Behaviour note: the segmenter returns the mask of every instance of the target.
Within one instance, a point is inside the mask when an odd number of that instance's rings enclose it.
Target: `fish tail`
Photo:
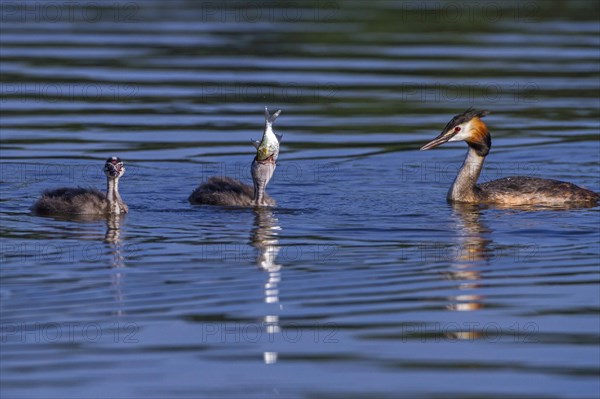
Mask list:
[[[276,111],[276,112],[271,115],[269,112],[267,107],[265,107],[265,123],[268,125],[272,125],[279,115],[280,115],[281,111],[281,110]]]

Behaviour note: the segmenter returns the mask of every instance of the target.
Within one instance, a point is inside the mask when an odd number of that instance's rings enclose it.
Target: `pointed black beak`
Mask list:
[[[449,141],[455,134],[456,133],[450,132],[443,132],[443,133],[420,148],[421,151],[426,150],[428,150],[436,147]]]

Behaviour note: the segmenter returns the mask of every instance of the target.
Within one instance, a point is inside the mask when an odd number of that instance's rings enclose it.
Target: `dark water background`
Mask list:
[[[463,144],[450,144],[427,153],[415,150],[439,133],[451,116],[471,106],[493,111],[486,119],[495,140],[482,181],[516,174],[564,179],[600,192],[599,18],[597,2],[553,1],[499,2],[394,1],[220,2],[201,1],[0,2],[1,103],[1,398],[216,397],[272,398],[433,397],[597,397],[600,391],[599,298],[600,213],[597,209],[519,210],[450,206],[444,197],[465,153]],[[278,168],[267,191],[281,204],[277,209],[257,211],[189,206],[186,199],[194,187],[211,174],[224,174],[250,182],[251,139],[261,137],[264,105],[283,111],[275,126],[284,136]],[[27,210],[43,189],[64,186],[104,187],[103,161],[118,154],[128,166],[120,188],[131,212],[122,219],[83,221],[34,217]]]

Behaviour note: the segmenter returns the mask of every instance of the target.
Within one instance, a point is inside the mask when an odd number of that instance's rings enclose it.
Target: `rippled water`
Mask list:
[[[448,205],[445,193],[463,159],[464,145],[453,144],[425,153],[416,149],[439,133],[451,116],[471,106],[493,111],[486,119],[495,141],[481,180],[518,174],[564,179],[600,192],[598,8],[593,2],[536,1],[523,3],[488,2],[322,1],[283,4],[279,2],[5,2],[0,2],[1,100],[1,386],[2,398],[133,397],[508,397],[596,397],[600,391],[599,306],[600,214],[597,209],[502,209]],[[264,105],[283,111],[275,126],[284,135],[278,168],[268,190],[281,206],[261,211],[189,206],[186,196],[204,179],[216,173],[250,181],[249,166],[254,154],[249,139],[261,137]],[[103,187],[103,160],[117,153],[128,165],[120,188],[131,213],[111,220],[75,220],[35,217],[28,210],[43,189],[62,186]]]

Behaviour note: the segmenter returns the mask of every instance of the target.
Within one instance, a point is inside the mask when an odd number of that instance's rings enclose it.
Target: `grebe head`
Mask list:
[[[434,148],[447,142],[460,141],[464,141],[477,152],[478,155],[485,156],[488,154],[491,147],[491,139],[486,125],[480,119],[489,114],[489,111],[483,110],[475,110],[470,108],[464,112],[453,117],[445,127],[440,135],[419,149],[426,150]]]
[[[111,179],[115,179],[119,178],[124,175],[125,171],[124,165],[120,158],[114,156],[109,158],[108,158],[105,164],[104,168],[104,172],[107,177]]]

